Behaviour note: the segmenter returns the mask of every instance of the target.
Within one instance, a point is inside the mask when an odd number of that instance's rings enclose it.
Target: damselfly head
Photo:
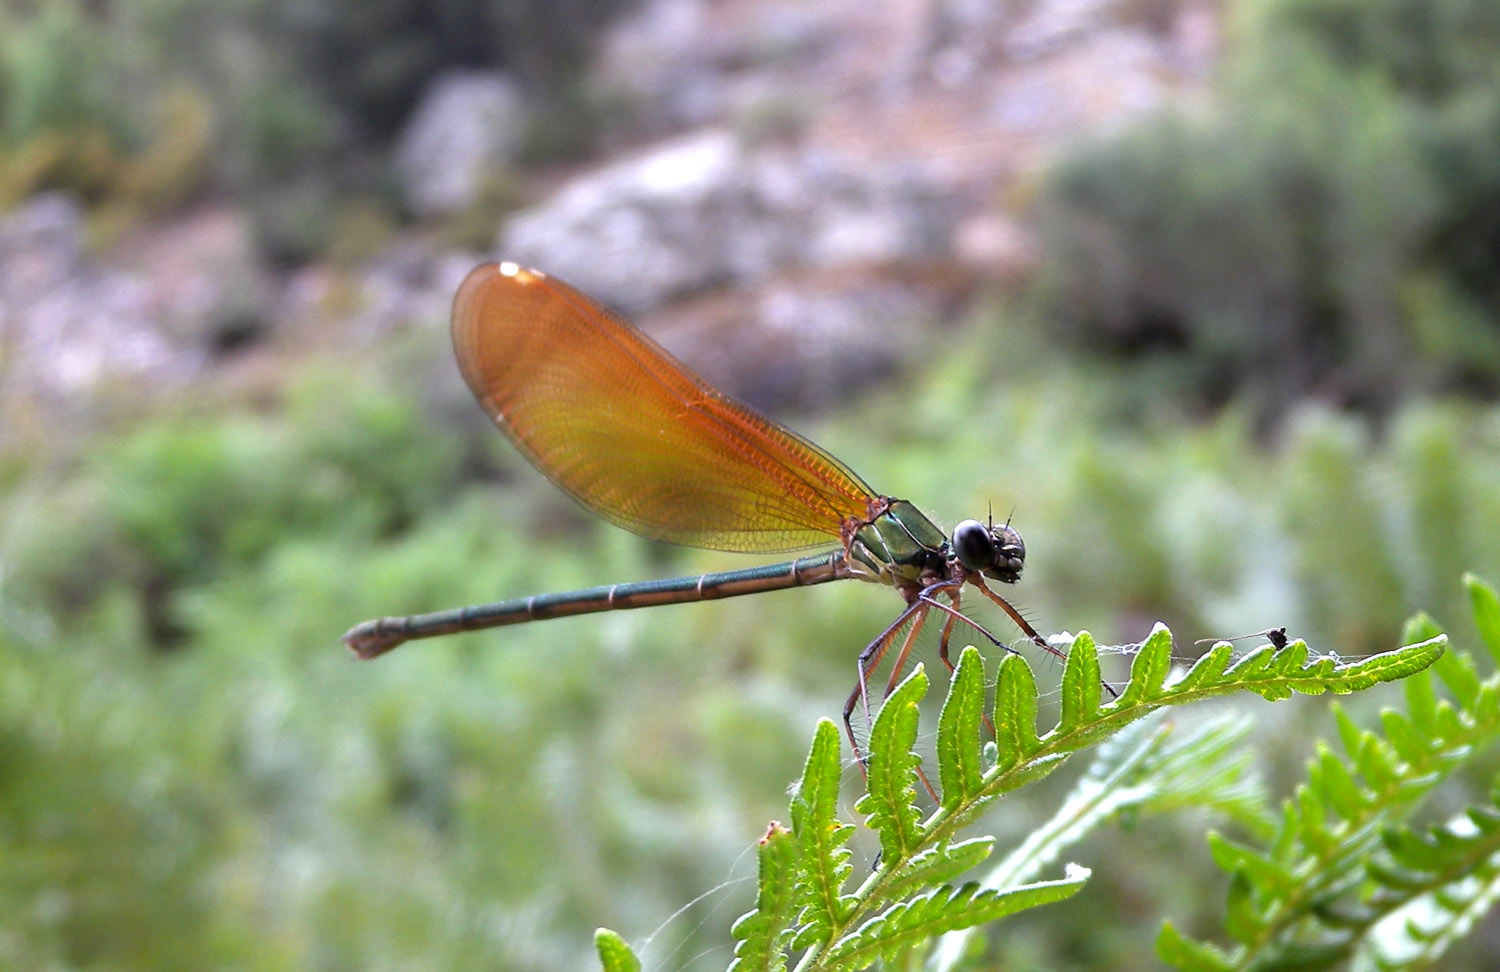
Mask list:
[[[953,531],[952,542],[953,551],[965,568],[977,571],[991,578],[1007,583],[1016,583],[1024,566],[1025,546],[1018,532],[1008,524],[986,526],[978,521],[970,519],[960,522]]]

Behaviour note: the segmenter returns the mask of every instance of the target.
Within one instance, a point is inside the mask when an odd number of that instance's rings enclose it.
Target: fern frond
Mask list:
[[[1169,811],[1188,807],[1233,808],[1235,818],[1265,829],[1260,790],[1246,778],[1249,760],[1243,755],[1231,755],[1251,726],[1244,717],[1222,718],[1196,726],[1183,727],[1164,722],[1159,713],[1128,728],[1101,746],[1095,759],[1056,812],[1001,861],[980,881],[983,887],[1001,890],[1027,881],[1060,858],[1063,852],[1101,827],[1127,813],[1146,810]],[[946,935],[939,944],[929,967],[936,972],[957,968],[966,953],[972,930]]]
[[[783,851],[774,827],[762,849],[762,886],[754,913],[737,925],[736,970],[781,968],[782,957],[801,952],[796,972],[861,967],[946,933],[1073,894],[1088,872],[1069,864],[1062,880],[1026,883],[1060,859],[1062,851],[1104,821],[1129,810],[1193,805],[1226,808],[1258,833],[1270,829],[1243,775],[1244,761],[1229,756],[1244,727],[1220,722],[1172,739],[1168,726],[1145,724],[1108,745],[1050,826],[1007,857],[983,883],[949,884],[990,855],[993,838],[961,839],[960,832],[989,802],[1048,776],[1073,753],[1118,733],[1165,707],[1245,690],[1276,698],[1295,693],[1347,692],[1423,669],[1443,654],[1441,637],[1348,665],[1310,658],[1302,643],[1252,654],[1250,663],[1231,664],[1228,646],[1218,646],[1181,678],[1171,679],[1171,635],[1159,625],[1134,659],[1131,681],[1120,697],[1102,705],[1097,649],[1086,632],[1077,637],[1065,668],[1059,723],[1044,735],[1037,730],[1038,695],[1033,671],[1020,655],[1006,655],[999,667],[995,696],[993,759],[986,762],[980,742],[984,692],[982,659],[972,646],[961,653],[939,721],[937,744],[941,804],[923,821],[917,802],[915,743],[921,699],[929,683],[920,665],[890,694],[872,728],[868,769],[869,792],[858,804],[881,839],[880,865],[852,893],[843,890],[852,870],[846,845],[852,828],[836,819],[841,747],[833,722],[820,722],[791,810],[793,851]],[[791,860],[791,904],[783,898],[782,852]],[[1213,950],[1182,940],[1180,952]]]
[[[883,859],[904,860],[918,848],[922,836],[920,811],[916,804],[917,771],[921,760],[913,751],[918,731],[919,703],[926,693],[929,681],[919,663],[911,673],[883,703],[872,728],[869,743],[867,793],[856,805],[856,810],[866,815],[866,824],[880,836]]]
[[[1073,732],[1096,718],[1102,697],[1101,689],[1103,682],[1096,649],[1074,652],[1070,650],[1064,669],[1061,687],[1061,703],[1058,730],[1064,732]],[[1085,632],[1079,636],[1078,642],[1086,639],[1089,646],[1093,644],[1092,637]]]
[[[988,836],[928,848],[910,859],[902,868],[890,875],[885,890],[887,897],[893,900],[903,898],[926,887],[933,887],[958,877],[988,858],[993,848],[995,838]]]
[[[975,881],[956,888],[944,886],[892,906],[837,942],[829,951],[821,966],[828,969],[861,969],[879,960],[888,960],[902,950],[923,943],[940,934],[965,928],[1070,897],[1080,889],[1091,873],[1085,868],[1070,864],[1063,879],[1025,885],[1004,890],[984,889]]]
[[[785,945],[791,937],[791,926],[797,902],[797,889],[793,872],[797,859],[797,845],[793,834],[777,822],[772,823],[758,845],[758,886],[756,908],[736,921],[730,931],[736,942],[730,972],[782,972],[786,967]]]
[[[791,803],[790,814],[797,845],[797,883],[800,906],[798,918],[801,928],[796,932],[793,947],[801,948],[828,941],[836,928],[841,927],[853,905],[842,889],[851,871],[850,852],[845,845],[853,833],[853,827],[838,820],[836,816],[841,774],[839,732],[832,722],[826,719],[819,722],[803,774]]]
[[[1237,945],[1228,951],[1192,940],[1168,925],[1158,938],[1158,956],[1181,969],[1244,970],[1295,964],[1299,968],[1326,968],[1358,954],[1380,968],[1425,968],[1500,895],[1500,792],[1493,793],[1490,805],[1471,807],[1447,826],[1419,831],[1404,823],[1440,782],[1500,740],[1500,674],[1482,678],[1471,654],[1451,651],[1405,681],[1406,711],[1387,710],[1381,714],[1381,733],[1363,729],[1339,707],[1332,707],[1342,751],[1321,743],[1309,764],[1307,780],[1283,806],[1282,823],[1264,850],[1210,835],[1213,860],[1230,875],[1224,930]],[[1476,623],[1492,655],[1500,653],[1500,607],[1493,587],[1467,576]],[[1436,644],[1443,638],[1430,618],[1418,616],[1407,624],[1406,639],[1417,644]],[[1439,696],[1438,680],[1452,698]]]
[[[954,672],[949,693],[939,718],[937,754],[943,806],[952,808],[978,791],[983,773],[983,758],[980,732],[985,700],[983,657],[971,646],[963,651]]]
[[[971,818],[978,804],[1028,784],[1051,772],[1067,755],[1095,743],[1162,708],[1246,690],[1277,699],[1292,694],[1349,693],[1383,681],[1399,679],[1433,664],[1442,655],[1447,638],[1440,636],[1341,666],[1324,657],[1309,661],[1305,644],[1299,641],[1278,650],[1269,646],[1252,654],[1252,664],[1229,665],[1228,644],[1217,645],[1180,678],[1169,679],[1172,642],[1170,632],[1159,624],[1143,645],[1132,666],[1132,680],[1118,699],[1098,707],[1089,718],[1080,714],[1041,737],[1035,732],[1036,694],[1034,677],[1021,655],[1009,655],[1002,661],[996,692],[997,759],[971,800],[940,809],[926,824],[929,839],[946,839]],[[1097,650],[1090,635],[1081,632],[1070,649],[1068,665],[1081,673],[1097,669]]]
[[[996,762],[987,777],[1016,767],[1039,749],[1041,744],[1036,727],[1038,693],[1034,673],[1020,654],[1008,654],[1001,661],[995,696],[995,711],[994,720],[997,750]]]
[[[1453,943],[1466,935],[1500,898],[1500,787],[1491,791],[1489,806],[1471,806],[1447,824],[1424,831],[1395,827],[1382,835],[1383,851],[1365,866],[1369,876],[1378,886],[1360,917],[1380,915],[1378,922],[1357,922],[1355,930],[1371,925],[1361,951],[1378,968],[1390,970],[1431,967]]]
[[[1481,639],[1493,662],[1500,666],[1500,596],[1491,585],[1475,575],[1471,573],[1465,575],[1463,580],[1470,597],[1472,612],[1476,627]]]
[[[1163,924],[1155,943],[1157,955],[1167,964],[1183,972],[1232,972],[1234,965],[1229,955],[1211,943],[1197,941],[1179,932],[1169,920]]]
[[[642,972],[639,959],[619,935],[609,929],[601,928],[595,932],[595,943],[603,972]]]

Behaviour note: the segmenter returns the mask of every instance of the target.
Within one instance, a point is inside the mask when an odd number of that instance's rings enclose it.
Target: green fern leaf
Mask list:
[[[983,658],[975,647],[964,648],[952,678],[949,693],[939,717],[937,752],[943,806],[951,810],[978,792],[983,774],[980,731],[985,699]]]
[[[1446,655],[1433,666],[1434,671],[1452,694],[1460,707],[1466,710],[1473,709],[1482,687],[1482,682],[1472,658],[1466,654],[1453,652]]]
[[[1430,751],[1426,739],[1416,734],[1399,745],[1393,740],[1388,725],[1387,739],[1383,742],[1372,733],[1362,734],[1357,749],[1350,755],[1354,771],[1364,780],[1367,787],[1379,794],[1398,789],[1404,784],[1405,767],[1428,758]],[[1410,721],[1401,716],[1398,721],[1382,718],[1382,723],[1399,721],[1400,725],[1394,727],[1396,732],[1402,732],[1402,726],[1410,726]],[[1406,744],[1413,744],[1407,749],[1402,749]],[[1396,710],[1386,710],[1392,714]]]
[[[1274,893],[1284,893],[1296,883],[1293,875],[1283,866],[1267,855],[1261,854],[1244,845],[1231,841],[1215,831],[1209,831],[1208,838],[1211,854],[1218,867],[1227,872],[1243,871],[1261,890],[1269,890]]]
[[[1091,872],[1085,868],[1070,864],[1063,879],[1026,885],[1004,891],[984,890],[974,881],[956,888],[944,886],[889,908],[834,944],[825,957],[824,966],[829,969],[863,969],[883,959],[888,960],[905,949],[921,944],[940,934],[995,920],[1025,910],[1065,899],[1079,891]]]
[[[1429,967],[1500,900],[1500,791],[1492,791],[1490,805],[1471,807],[1445,825],[1424,831],[1394,827],[1382,835],[1384,855],[1370,862],[1366,871],[1379,888],[1371,898],[1372,926],[1364,952],[1376,966],[1385,969]]]
[[[1388,709],[1381,713],[1382,728],[1386,738],[1397,755],[1402,761],[1411,762],[1421,759],[1429,749],[1429,736],[1421,730],[1415,720],[1394,709]],[[1368,776],[1373,768],[1361,765],[1361,772]],[[1376,772],[1387,772],[1390,767]]]
[[[1232,972],[1234,965],[1228,955],[1211,944],[1199,942],[1182,935],[1171,922],[1164,922],[1155,944],[1158,957],[1168,964],[1184,972]]]
[[[1441,633],[1416,644],[1408,644],[1397,650],[1374,655],[1337,669],[1341,677],[1328,687],[1333,691],[1343,694],[1367,689],[1383,682],[1399,680],[1438,663],[1446,655],[1447,637]],[[1318,693],[1298,686],[1297,691],[1312,694]]]
[[[1264,790],[1250,772],[1253,759],[1242,743],[1254,728],[1251,720],[1235,715],[1181,724],[1165,723],[1171,734],[1142,767],[1140,783],[1150,785],[1138,805],[1142,810],[1158,813],[1188,808],[1206,808],[1227,816],[1254,834],[1268,835],[1274,831],[1274,820],[1267,808]],[[1101,748],[1101,761],[1115,745],[1130,739],[1130,728]],[[1147,721],[1137,725],[1142,729],[1152,724]]]
[[[839,821],[836,816],[841,770],[838,729],[829,719],[819,721],[802,777],[791,803],[792,827],[797,843],[800,909],[797,921],[802,925],[794,942],[794,948],[828,940],[852,908],[849,897],[841,892],[851,872],[850,852],[845,845],[853,833],[853,827]]]
[[[911,858],[894,874],[885,889],[885,896],[890,899],[903,898],[923,888],[929,888],[952,880],[985,860],[993,850],[994,838],[986,836],[951,844],[943,844],[930,848]]]
[[[1472,574],[1465,574],[1464,582],[1469,594],[1476,628],[1493,661],[1500,663],[1500,597],[1493,586]]]
[[[1366,871],[1373,880],[1388,892],[1393,892],[1402,896],[1407,896],[1421,891],[1427,886],[1428,880],[1422,871],[1405,869],[1385,861],[1373,860],[1366,865]]]
[[[1001,661],[995,699],[994,723],[996,732],[997,754],[995,767],[991,773],[1010,769],[1041,748],[1036,728],[1037,690],[1034,674],[1020,654],[1008,654]]]
[[[639,959],[621,937],[610,929],[600,928],[595,932],[595,944],[604,972],[640,972],[641,966]]]
[[[1101,700],[1102,677],[1096,647],[1092,636],[1083,631],[1074,641],[1068,651],[1061,686],[1061,704],[1059,731],[1072,732],[1094,719],[1098,712]]]
[[[1161,810],[1253,802],[1256,809],[1243,815],[1261,830],[1266,826],[1257,791],[1245,789],[1246,759],[1224,758],[1223,754],[1247,734],[1247,719],[1221,719],[1185,729],[1154,717],[1137,723],[1102,745],[1088,769],[1049,821],[1034,831],[980,880],[984,889],[1007,889],[1034,878],[1066,851],[1109,822],[1143,808]],[[973,931],[946,934],[928,964],[934,972],[945,972],[962,967]]]
[[[1021,907],[1071,894],[1083,878],[1022,885],[1103,820],[1143,807],[1210,806],[1228,809],[1258,834],[1271,828],[1254,791],[1243,779],[1244,760],[1230,755],[1230,741],[1241,730],[1222,727],[1200,737],[1184,732],[1180,746],[1168,742],[1170,727],[1139,722],[1161,708],[1246,689],[1275,696],[1297,692],[1348,691],[1429,666],[1444,651],[1441,637],[1343,667],[1326,658],[1310,661],[1303,644],[1261,651],[1248,663],[1231,666],[1226,646],[1216,646],[1186,675],[1171,681],[1171,633],[1158,625],[1134,659],[1132,681],[1119,698],[1100,706],[1097,653],[1088,634],[1080,634],[1066,670],[1059,724],[1044,735],[1037,733],[1037,682],[1024,657],[1012,653],[1001,660],[995,693],[993,763],[985,768],[988,749],[978,745],[984,691],[982,659],[972,648],[962,653],[938,727],[937,747],[943,802],[924,823],[916,806],[918,705],[928,685],[920,666],[884,702],[871,730],[868,793],[858,804],[881,840],[883,864],[850,893],[844,893],[852,872],[847,844],[853,829],[836,818],[841,774],[839,732],[831,721],[820,722],[791,805],[791,837],[773,827],[766,837],[756,911],[736,925],[736,970],[784,968],[787,952],[802,951],[797,972],[860,966],[899,954],[934,935],[973,926]],[[1002,861],[985,882],[956,889],[941,883],[959,877],[991,853],[991,839],[959,841],[958,833],[987,803],[1047,776],[1074,752],[1117,733],[1055,820]],[[1227,854],[1223,862],[1246,884],[1237,928],[1252,938],[1276,922],[1276,902],[1259,888],[1302,849],[1337,850],[1327,804],[1335,801],[1347,814],[1360,811],[1363,792],[1348,785],[1348,773],[1330,763],[1289,809],[1274,846],[1290,856]],[[1343,737],[1375,777],[1400,762],[1395,747],[1351,726]],[[1438,703],[1431,717],[1463,738],[1466,716]],[[1357,828],[1359,839],[1374,844],[1378,830],[1372,817]],[[1324,886],[1307,907],[1321,906],[1338,887]],[[1429,775],[1441,775],[1440,754],[1428,753]]]
[[[1231,873],[1225,910],[1225,929],[1231,938],[1242,943],[1251,943],[1259,937],[1265,925],[1265,920],[1256,902],[1255,887],[1246,872],[1242,870]]]
[[[1173,685],[1174,690],[1180,692],[1189,692],[1198,690],[1203,687],[1221,682],[1233,659],[1234,646],[1228,642],[1219,642],[1195,662],[1186,675]]]
[[[1252,691],[1259,690],[1253,683],[1259,680],[1272,678],[1285,673],[1273,664],[1277,658],[1278,650],[1273,645],[1265,644],[1243,655],[1226,670],[1226,677],[1249,684]],[[1300,642],[1294,642],[1279,651],[1282,655],[1296,652],[1298,661],[1305,660],[1306,655],[1305,646]]]
[[[1166,678],[1171,669],[1172,635],[1163,624],[1157,623],[1132,662],[1130,681],[1124,693],[1107,708],[1126,709],[1158,697],[1162,694]]]
[[[1342,819],[1351,820],[1361,818],[1370,800],[1345,765],[1325,744],[1319,743],[1314,759],[1309,770],[1310,784],[1320,800]]]
[[[1264,852],[1214,836],[1209,841],[1216,863],[1231,875],[1224,928],[1237,947],[1228,953],[1163,928],[1158,953],[1181,969],[1327,968],[1361,954],[1365,968],[1426,968],[1500,896],[1500,792],[1485,806],[1471,807],[1446,827],[1416,830],[1401,823],[1440,782],[1486,747],[1500,742],[1500,675],[1481,680],[1471,655],[1443,650],[1446,640],[1425,615],[1407,622],[1404,648],[1330,672],[1313,664],[1258,660],[1225,673],[1276,678],[1302,692],[1301,680],[1353,672],[1352,681],[1323,687],[1336,692],[1402,672],[1415,662],[1431,665],[1431,671],[1410,673],[1405,690],[1408,712],[1382,712],[1380,733],[1362,729],[1339,706],[1332,707],[1343,756],[1321,743],[1309,765],[1308,780],[1284,806],[1282,824]],[[1470,577],[1467,582],[1477,613],[1500,610],[1489,586]],[[1438,679],[1454,697],[1452,702],[1437,698]]]
[[[868,766],[868,793],[855,804],[857,810],[867,815],[867,825],[880,836],[883,860],[888,867],[908,857],[921,841],[921,814],[916,802],[917,771],[921,760],[913,751],[918,731],[919,703],[926,693],[929,682],[920,663],[883,703],[871,731]]]
[[[1382,834],[1382,842],[1391,862],[1406,873],[1435,875],[1466,869],[1500,849],[1500,821],[1494,808],[1470,807],[1452,824],[1423,832],[1406,828],[1392,828]]]
[[[793,833],[774,821],[758,845],[758,886],[756,908],[736,921],[730,932],[736,943],[730,972],[782,972],[786,966],[785,945],[791,936],[790,926],[796,912],[797,890],[793,872],[797,862],[797,843]]]

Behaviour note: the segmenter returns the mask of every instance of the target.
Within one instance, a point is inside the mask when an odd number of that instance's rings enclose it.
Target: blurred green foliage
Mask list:
[[[211,108],[201,92],[153,66],[154,50],[138,35],[117,36],[76,3],[47,3],[30,12],[22,4],[0,7],[0,209],[42,188],[67,188],[91,200],[157,208],[175,205],[197,188],[208,171]]]
[[[1331,705],[1335,725],[1308,762],[1306,780],[1279,807],[1276,827],[1246,845],[1209,832],[1214,860],[1230,876],[1223,925],[1230,947],[1194,940],[1168,922],[1157,942],[1160,957],[1178,969],[1205,972],[1275,968],[1421,970],[1446,967],[1445,951],[1468,936],[1490,911],[1500,889],[1500,790],[1493,775],[1495,743],[1500,742],[1500,676],[1492,668],[1500,653],[1500,598],[1487,582],[1470,574],[1465,580],[1480,641],[1473,651],[1447,641],[1430,618],[1421,613],[1408,620],[1400,641],[1430,646],[1429,637],[1443,640],[1443,651],[1431,668],[1410,675],[1401,686],[1407,704],[1381,708],[1381,732],[1352,720],[1339,702]],[[1477,953],[1486,947],[1479,941],[1467,943]],[[1457,770],[1459,786],[1445,786]]]
[[[1061,335],[1097,348],[1168,355],[1182,367],[1185,392],[1214,405],[1241,389],[1256,397],[1261,411],[1277,414],[1306,393],[1380,413],[1411,391],[1465,387],[1500,391],[1500,153],[1500,7],[1489,0],[1276,0],[1233,7],[1232,48],[1213,103],[1202,110],[1175,108],[1076,152],[1050,174],[1041,200],[1046,248],[1038,305]]]

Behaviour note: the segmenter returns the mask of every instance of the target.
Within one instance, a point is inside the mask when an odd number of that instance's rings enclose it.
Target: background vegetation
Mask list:
[[[728,923],[752,902],[755,840],[784,808],[816,719],[836,711],[853,678],[854,654],[895,612],[890,593],[856,585],[518,628],[353,665],[336,643],[349,623],[381,613],[743,564],[737,559],[652,545],[588,520],[509,451],[452,380],[444,342],[428,334],[284,361],[272,386],[195,388],[97,409],[86,422],[11,431],[0,457],[0,966],[9,969],[574,969],[592,966],[592,928],[615,927],[662,969],[725,967]],[[1092,630],[1113,678],[1158,617],[1170,621],[1185,660],[1193,639],[1285,626],[1317,649],[1351,656],[1393,648],[1410,613],[1428,609],[1458,641],[1476,644],[1460,574],[1500,578],[1500,266],[1500,5],[1490,0],[1265,0],[1227,5],[1232,51],[1209,106],[1165,113],[1074,148],[1036,188],[1045,254],[1029,287],[982,309],[894,383],[798,426],[883,488],[914,499],[942,522],[1010,506],[1033,555],[1017,599],[1044,629]],[[602,11],[589,4],[139,0],[133,3],[27,2],[0,7],[0,208],[49,187],[79,194],[103,220],[169,214],[200,194],[233,194],[256,211],[264,253],[291,264],[322,254],[330,210],[371,199],[401,220],[381,186],[393,120],[436,67],[494,56],[556,105],[560,128],[536,136],[536,160],[587,150],[591,97],[577,74]],[[1062,907],[1012,922],[973,967],[1147,968],[1161,917],[1208,936],[1227,882],[1204,850],[1202,813],[1124,823],[1086,841],[1088,928]],[[1251,706],[1266,787],[1285,795],[1326,725],[1318,699]],[[1018,836],[1045,816],[1069,782],[1058,778],[999,808],[993,830]],[[1487,968],[1500,931],[1492,921],[1448,958],[1446,968]],[[1485,796],[1493,758],[1454,779],[1450,807]],[[1367,724],[1384,697],[1376,689],[1349,706]],[[869,867],[878,842],[856,835],[854,867]]]
[[[268,255],[285,262],[305,260],[331,244],[327,223],[356,199],[396,208],[387,183],[387,154],[399,127],[430,80],[443,70],[472,66],[501,67],[526,85],[549,124],[532,132],[526,151],[537,161],[582,153],[599,118],[581,89],[582,71],[594,37],[626,3],[622,0],[447,0],[436,5],[413,0],[234,0],[123,0],[100,4],[63,0],[42,0],[0,6],[0,208],[39,190],[62,188],[104,207],[117,221],[170,211],[200,193],[228,194],[257,212],[258,240]]]
[[[1235,44],[1210,111],[1172,110],[1084,149],[1055,169],[1043,205],[1049,252],[1043,307],[1062,332],[1086,346],[1169,356],[1187,392],[1214,404],[1237,392],[1276,412],[1310,393],[1379,414],[1415,391],[1472,390],[1494,395],[1500,344],[1495,328],[1500,170],[1494,151],[1500,135],[1500,8],[1486,0],[1340,2],[1274,0],[1232,8]]]

